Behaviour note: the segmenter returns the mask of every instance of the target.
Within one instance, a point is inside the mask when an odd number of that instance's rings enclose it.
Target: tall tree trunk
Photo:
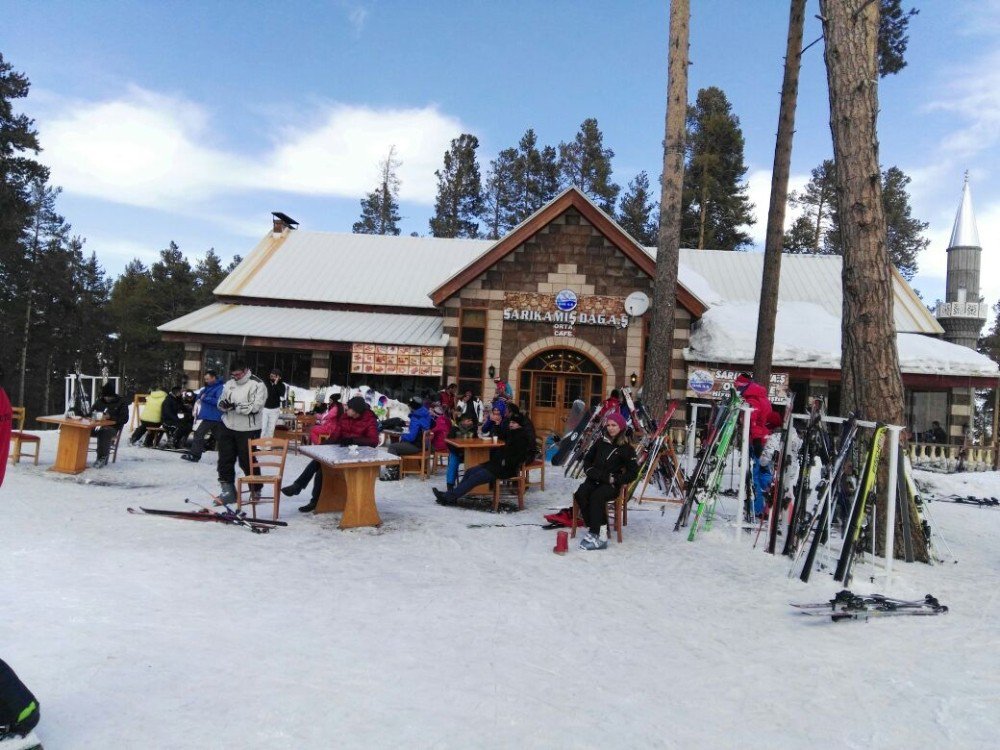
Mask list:
[[[45,415],[54,413],[50,408],[51,388],[51,377],[54,355],[50,348],[46,361],[43,402],[43,411]]]
[[[816,222],[813,240],[813,253],[818,253],[822,234],[822,226],[824,203],[822,196],[817,207]]]
[[[706,177],[703,173],[703,181],[701,193],[699,200],[699,236],[697,250],[705,249],[705,231],[707,216],[708,189],[705,183]]]
[[[768,388],[770,380],[781,268],[781,256],[783,244],[785,215],[797,100],[797,94],[804,21],[805,0],[791,0],[780,111],[773,165],[769,208],[754,360],[754,374],[757,382]]]
[[[879,22],[879,4],[870,0],[820,0],[825,36],[825,52],[830,104],[830,118],[837,175],[836,194],[839,210],[843,253],[842,378],[842,408],[846,411],[858,409],[865,419],[900,425],[904,424],[903,392],[893,314],[893,292],[891,268],[887,248],[887,230],[882,199],[877,133],[878,91],[877,49]],[[886,516],[885,479],[888,461],[883,461],[876,507],[877,529],[884,529]],[[913,541],[918,559],[927,560],[927,550],[919,523],[911,524]],[[896,526],[897,550],[901,549],[901,527],[898,518]],[[877,548],[883,552],[882,539],[877,539]]]
[[[667,98],[657,260],[653,291],[649,342],[644,377],[644,397],[653,414],[659,416],[669,400],[681,227],[685,129],[687,106],[687,91],[690,11],[689,0],[670,0],[670,13]]]
[[[30,324],[32,311],[33,283],[27,295],[24,325],[21,350],[19,383],[18,394],[18,403],[23,406],[25,402],[26,368],[27,356],[29,347],[30,333]]]

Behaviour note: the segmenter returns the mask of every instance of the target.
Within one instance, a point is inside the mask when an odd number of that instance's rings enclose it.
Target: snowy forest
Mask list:
[[[0,55],[0,285],[4,315],[0,317],[0,365],[10,397],[36,415],[60,409],[63,377],[76,368],[123,377],[126,392],[178,379],[181,365],[181,345],[161,342],[156,326],[211,303],[213,289],[241,259],[237,256],[227,266],[213,249],[181,249],[169,238],[149,238],[152,245],[160,244],[159,259],[149,265],[134,258],[117,278],[111,278],[100,263],[99,252],[72,230],[72,219],[59,213],[60,187],[51,183],[33,118],[18,107],[29,92],[29,77]],[[437,194],[427,233],[435,237],[500,238],[570,184],[586,193],[642,245],[657,245],[659,189],[645,170],[631,176],[623,190],[611,167],[616,152],[606,144],[597,119],[588,117],[570,140],[546,146],[529,127],[515,145],[502,150],[483,168],[479,161],[477,136],[465,132],[453,139],[436,172]],[[721,88],[710,87],[699,90],[687,112],[682,208],[681,246],[739,251],[752,248],[748,229],[765,210],[749,201],[741,122]],[[788,196],[791,219],[783,244],[785,253],[840,253],[838,218],[831,194],[835,176],[832,159],[815,167],[805,188]],[[907,174],[894,165],[883,169],[883,194],[889,228],[890,256],[902,275],[911,280],[917,269],[917,255],[929,244],[923,233],[928,224],[910,215]],[[391,143],[373,178],[373,190],[361,200],[359,217],[351,231],[358,233],[396,235],[400,234],[399,156]],[[1000,332],[995,329],[984,338],[984,350],[994,356]]]

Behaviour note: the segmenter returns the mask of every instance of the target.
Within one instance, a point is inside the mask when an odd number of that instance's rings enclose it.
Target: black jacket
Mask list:
[[[610,484],[615,487],[620,487],[630,478],[634,477],[638,471],[635,452],[631,445],[626,441],[619,443],[613,443],[606,439],[601,439],[589,450],[584,459],[585,473],[588,481],[594,484]]]
[[[116,428],[120,430],[129,420],[129,404],[118,395],[116,394],[110,397],[100,397],[95,408],[105,412],[106,418],[114,419]]]
[[[285,400],[288,387],[285,382],[280,380],[276,383],[272,383],[269,378],[264,381],[267,391],[267,397],[263,408],[270,409],[275,409],[280,408],[283,401]]]
[[[484,465],[498,479],[507,479],[516,476],[535,449],[535,444],[529,433],[522,428],[510,430],[504,439],[505,443],[503,447],[493,451],[489,461]]]
[[[183,421],[190,419],[191,415],[191,410],[182,400],[169,393],[163,405],[162,411],[161,420],[164,425],[174,425],[179,424]]]

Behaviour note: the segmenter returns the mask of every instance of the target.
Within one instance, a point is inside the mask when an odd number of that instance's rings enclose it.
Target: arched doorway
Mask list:
[[[537,354],[521,365],[520,370],[519,396],[522,407],[527,409],[539,434],[544,435],[551,431],[560,434],[564,431],[565,420],[575,400],[580,399],[589,407],[594,398],[603,399],[604,371],[582,352],[566,349],[548,349]]]

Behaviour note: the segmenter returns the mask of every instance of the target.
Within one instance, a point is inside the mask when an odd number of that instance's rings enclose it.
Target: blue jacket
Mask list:
[[[222,416],[217,404],[225,384],[221,379],[217,379],[215,383],[210,386],[204,386],[199,397],[200,405],[199,418],[203,420],[214,421],[221,421]]]
[[[423,431],[430,430],[432,425],[432,419],[428,409],[423,406],[409,414],[409,428],[406,434],[401,437],[401,440],[419,445]]]

